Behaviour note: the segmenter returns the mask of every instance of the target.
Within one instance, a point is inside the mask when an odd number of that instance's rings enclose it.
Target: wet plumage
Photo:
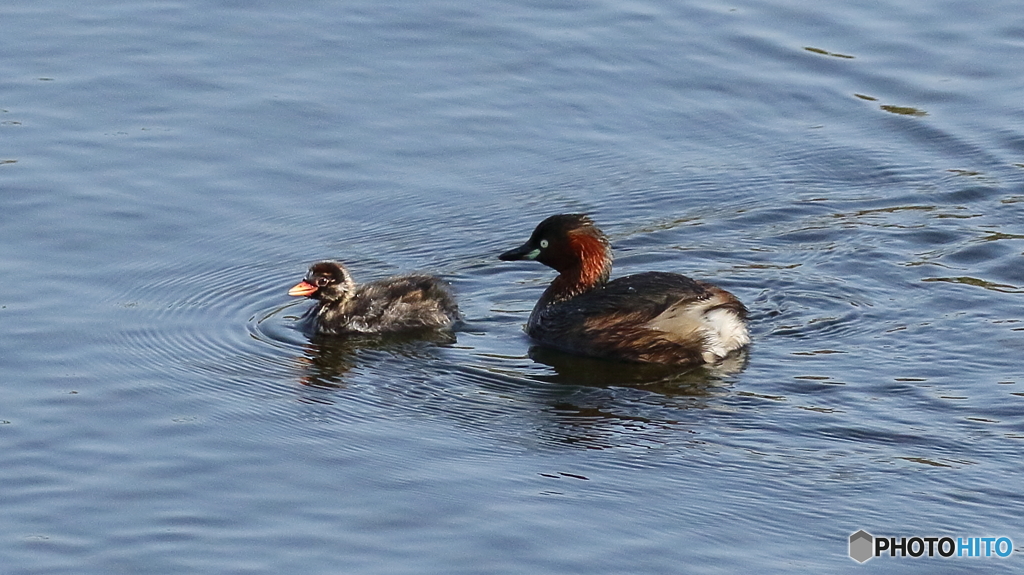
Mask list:
[[[529,335],[543,345],[571,353],[626,361],[691,365],[716,362],[750,342],[746,324],[746,309],[736,297],[716,286],[673,273],[647,272],[609,281],[612,263],[611,250],[606,237],[587,216],[577,214],[553,215],[540,223],[524,246],[499,255],[502,260],[534,259],[553,268],[560,273],[543,294],[531,313],[526,330]]]
[[[427,275],[401,275],[357,286],[342,264],[332,261],[322,261],[311,266],[305,278],[289,290],[289,295],[310,297],[318,302],[310,311],[319,333],[336,335],[347,334],[381,334],[451,327],[459,318],[458,307],[447,284],[438,278]]]

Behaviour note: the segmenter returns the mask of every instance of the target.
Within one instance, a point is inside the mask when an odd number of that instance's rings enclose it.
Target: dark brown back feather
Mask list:
[[[548,303],[543,296],[531,315],[527,330],[530,336],[542,343],[561,350],[586,355],[631,361],[665,363],[700,363],[703,340],[699,333],[689,334],[668,333],[650,329],[643,326],[673,306],[706,300],[712,295],[706,285],[678,274],[662,272],[648,272],[617,279],[566,301]]]

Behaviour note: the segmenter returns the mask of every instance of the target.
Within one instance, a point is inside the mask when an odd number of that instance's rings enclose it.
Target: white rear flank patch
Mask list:
[[[712,363],[723,358],[731,352],[750,343],[750,337],[745,323],[731,309],[719,308],[711,310],[702,315],[705,326],[705,348],[702,353],[706,363]]]
[[[744,321],[739,318],[735,312],[727,308],[715,308],[722,300],[713,297],[702,302],[689,302],[670,308],[647,323],[645,327],[679,335],[684,339],[698,332],[704,342],[702,346],[701,353],[706,363],[715,363],[734,351],[750,343],[750,337]]]

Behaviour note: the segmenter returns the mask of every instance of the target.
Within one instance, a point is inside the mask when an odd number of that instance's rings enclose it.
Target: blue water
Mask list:
[[[1024,9],[1016,2],[654,2],[257,2],[69,2],[9,0],[0,11],[0,510],[0,572],[7,573],[511,573],[962,572],[1018,572],[1024,549],[1019,479],[1024,473],[1024,105]],[[662,269],[716,282],[750,307],[754,345],[728,368],[681,373],[584,360],[532,348],[521,327],[552,273],[543,266],[496,261],[548,214],[588,211],[613,240],[617,275]],[[308,304],[285,295],[312,260],[342,259],[360,282],[417,269],[437,273],[454,284],[467,320],[454,341],[407,340],[374,345],[308,338],[295,324]],[[848,536],[861,528],[879,536],[1010,537],[1015,547],[1009,558],[875,558],[862,567],[848,557]]]

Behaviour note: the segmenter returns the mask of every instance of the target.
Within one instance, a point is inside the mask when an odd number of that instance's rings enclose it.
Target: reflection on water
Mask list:
[[[456,334],[450,330],[429,330],[422,333],[340,336],[314,334],[304,350],[303,361],[308,365],[300,381],[304,385],[317,387],[338,388],[344,387],[344,375],[358,365],[360,361],[366,361],[366,354],[360,355],[361,351],[385,351],[390,355],[412,362],[429,361],[437,359],[431,352],[431,347],[449,345],[456,343]]]
[[[907,106],[885,105],[881,105],[880,109],[894,114],[921,117],[929,115],[926,111],[913,107]]]
[[[1024,293],[1024,288],[1012,285],[1000,284],[976,278],[968,277],[933,277],[929,278],[923,278],[921,282],[946,282],[970,285],[1004,293]]]
[[[748,350],[744,349],[729,356],[724,360],[714,365],[685,368],[669,365],[625,363],[573,355],[537,345],[529,347],[529,359],[554,368],[554,374],[549,376],[534,376],[544,381],[561,384],[603,387],[612,386],[624,386],[639,387],[667,395],[702,395],[702,388],[712,385],[721,378],[739,373],[747,363]]]
[[[804,50],[817,54],[829,56],[838,58],[847,59],[854,59],[855,57],[851,55],[830,52],[819,48],[809,47],[804,47]]]

